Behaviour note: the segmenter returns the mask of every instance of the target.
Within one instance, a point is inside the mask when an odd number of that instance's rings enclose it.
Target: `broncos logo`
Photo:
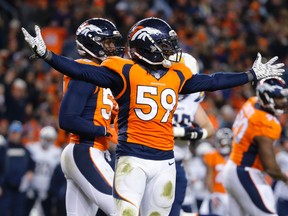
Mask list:
[[[139,39],[145,41],[148,36],[149,38],[151,34],[161,34],[161,31],[157,29],[149,27],[145,27],[143,28],[142,28],[138,29],[140,28],[135,29],[133,33],[132,34],[131,42],[132,41],[136,39]]]
[[[77,30],[76,35],[83,34],[81,35],[87,36],[88,33],[94,31],[92,32],[102,33],[102,32],[101,28],[97,27],[98,26],[87,24],[89,23],[84,23],[84,24],[80,26]]]

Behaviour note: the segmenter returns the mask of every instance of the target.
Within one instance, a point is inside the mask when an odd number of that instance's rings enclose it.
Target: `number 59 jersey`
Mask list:
[[[192,73],[183,63],[175,63],[166,71],[157,71],[152,75],[147,70],[131,61],[115,57],[110,57],[101,64],[101,65],[113,70],[121,76],[124,83],[124,88],[119,94],[114,96],[119,106],[118,121],[118,139],[119,143],[130,143],[143,145],[158,150],[169,151],[173,150],[174,142],[174,138],[172,128],[172,122],[173,114],[176,108],[178,100],[178,94],[187,80],[192,77]]]
[[[281,125],[276,117],[268,113],[257,108],[257,97],[253,97],[248,99],[241,109],[237,116],[232,128],[233,132],[233,141],[231,154],[230,159],[239,166],[244,166],[256,168],[260,170],[264,170],[263,169],[258,153],[258,149],[257,145],[253,142],[253,138],[257,136],[264,136],[276,140],[280,138],[281,130]]]

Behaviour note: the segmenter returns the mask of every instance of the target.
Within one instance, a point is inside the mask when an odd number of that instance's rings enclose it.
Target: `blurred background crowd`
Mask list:
[[[78,58],[75,40],[75,32],[79,25],[87,19],[94,17],[104,17],[114,22],[124,37],[133,24],[145,17],[155,16],[164,19],[177,31],[182,49],[195,57],[200,65],[200,72],[208,74],[220,71],[246,71],[251,67],[258,51],[267,59],[277,55],[288,67],[288,1],[284,0],[155,0],[139,1],[135,0],[8,0],[1,0],[0,5],[0,133],[9,141],[9,130],[15,121],[21,122],[21,144],[25,144],[38,141],[41,128],[52,125],[58,132],[56,145],[61,147],[67,143],[68,134],[58,128],[58,113],[62,95],[62,74],[58,73],[43,61],[29,61],[31,52],[26,46],[21,30],[22,25],[31,32],[35,24],[39,25],[48,48],[54,52],[72,58]],[[223,91],[207,92],[202,105],[212,121],[216,130],[223,127],[231,127],[238,110],[247,98],[255,94],[251,84]],[[279,117],[283,128],[281,141],[287,141],[288,133],[287,115],[285,114]],[[288,82],[288,72],[283,78]]]

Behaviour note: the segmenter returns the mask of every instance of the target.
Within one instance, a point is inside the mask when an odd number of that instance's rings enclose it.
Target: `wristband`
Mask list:
[[[43,57],[42,58],[47,61],[50,61],[52,57],[52,52],[47,49]]]
[[[182,127],[173,127],[173,131],[174,137],[184,137],[185,135],[185,129]]]
[[[208,131],[204,128],[202,128],[203,135],[202,135],[201,139],[206,139],[208,135]]]
[[[252,69],[250,69],[250,70],[246,72],[248,76],[248,80],[251,81],[257,82],[257,77],[254,70]]]

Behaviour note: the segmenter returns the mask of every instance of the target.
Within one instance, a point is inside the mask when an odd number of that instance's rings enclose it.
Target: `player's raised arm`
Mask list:
[[[277,55],[265,63],[262,63],[262,57],[260,53],[258,53],[256,59],[253,64],[252,68],[246,72],[237,72],[239,73],[231,72],[218,72],[210,75],[202,74],[197,74],[187,81],[181,92],[181,93],[185,94],[193,92],[202,91],[213,91],[221,89],[226,89],[245,84],[252,81],[255,82],[264,78],[276,76],[280,76],[286,71],[283,69],[284,63],[275,63],[278,59]]]
[[[29,59],[41,58],[43,59],[56,70],[75,79],[87,81],[97,85],[101,87],[109,87],[121,84],[123,84],[121,77],[117,74],[112,72],[108,69],[104,67],[100,67],[83,64],[78,63],[71,59],[67,58],[63,56],[57,55],[48,50],[44,41],[42,37],[40,28],[36,24],[35,28],[35,32],[36,36],[34,37],[28,33],[26,29],[22,27],[22,31],[24,35],[25,40],[34,53]]]

